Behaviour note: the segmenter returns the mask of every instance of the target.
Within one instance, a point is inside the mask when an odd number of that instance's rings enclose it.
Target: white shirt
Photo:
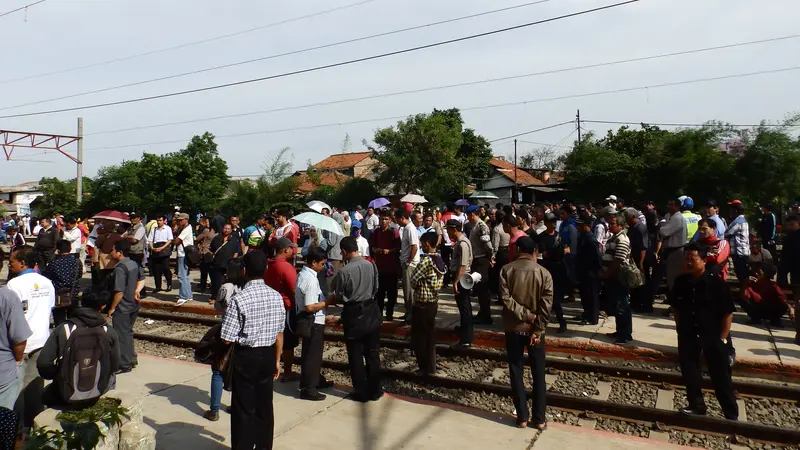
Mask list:
[[[82,234],[79,228],[76,226],[71,230],[65,229],[63,235],[64,239],[70,242],[71,246],[71,253],[75,254],[80,253],[81,247],[81,236]]]
[[[162,227],[154,226],[151,230],[148,238],[148,242],[152,244],[166,242],[173,240],[173,235],[171,227],[164,225]]]
[[[298,312],[304,311],[306,306],[314,304],[323,301],[323,297],[317,276],[317,272],[307,266],[298,273],[295,294],[295,302]],[[324,325],[325,323],[325,310],[323,309],[314,313],[314,323]]]
[[[379,227],[380,223],[380,221],[377,215],[376,214],[372,214],[372,215],[367,216],[366,221],[365,220],[367,229],[371,231]]]
[[[8,282],[7,286],[17,294],[21,300],[26,319],[33,334],[27,340],[25,354],[43,348],[50,334],[50,320],[51,312],[55,304],[55,290],[51,281],[38,273],[31,271],[15,277]]]
[[[369,247],[369,243],[366,238],[362,236],[358,236],[357,238],[358,252],[359,256],[364,257],[368,257],[370,256]]]
[[[186,226],[180,233],[178,237],[181,241],[182,245],[178,245],[177,257],[185,257],[185,246],[194,246],[194,238],[191,226]]]
[[[38,235],[39,232],[42,228],[43,227],[39,224],[38,224],[33,228],[32,233],[34,235]]]
[[[401,244],[400,261],[404,264],[408,262],[409,257],[411,254],[411,248],[413,245],[417,245],[417,251],[410,265],[418,264],[420,255],[419,236],[416,228],[410,220],[408,224],[401,229]]]

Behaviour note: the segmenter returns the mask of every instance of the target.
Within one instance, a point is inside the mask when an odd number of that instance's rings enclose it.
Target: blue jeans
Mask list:
[[[629,294],[627,289],[617,282],[606,284],[606,290],[609,297],[609,302],[616,305],[616,315],[615,313],[617,338],[619,340],[632,340],[632,313],[629,301]]]
[[[0,407],[2,407],[13,410],[16,401],[20,393],[20,381],[19,377],[14,377],[13,379],[4,385],[0,385]]]
[[[212,369],[211,383],[210,398],[210,409],[212,413],[218,413],[220,409],[222,392],[223,390],[223,379],[222,374],[220,371]]]
[[[189,279],[189,269],[186,263],[185,257],[177,257],[177,263],[179,286],[179,299],[184,299],[184,300],[192,298],[192,291]]]

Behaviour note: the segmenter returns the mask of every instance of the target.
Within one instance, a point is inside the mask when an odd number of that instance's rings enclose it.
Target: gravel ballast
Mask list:
[[[615,403],[641,406],[650,408],[654,408],[656,404],[658,387],[645,383],[617,380],[612,381],[612,388],[608,400]]]
[[[702,448],[712,450],[716,450],[731,449],[730,444],[725,437],[699,434],[683,431],[671,431],[669,442],[674,444]]]
[[[797,402],[784,400],[760,398],[745,398],[745,404],[748,421],[776,426],[782,428],[791,428],[800,429],[800,404]]]
[[[596,423],[595,430],[609,431],[614,433],[640,437],[645,438],[649,437],[649,429],[647,425],[633,422],[629,422],[606,418],[604,416],[596,419]]]
[[[560,372],[556,381],[549,390],[553,392],[585,398],[599,394],[596,385],[599,377],[595,374],[588,374],[568,372]]]

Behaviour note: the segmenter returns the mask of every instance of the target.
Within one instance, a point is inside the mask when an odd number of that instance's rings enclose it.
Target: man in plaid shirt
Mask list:
[[[286,312],[282,297],[278,292],[266,285],[263,279],[267,264],[267,256],[262,250],[252,250],[243,257],[247,285],[232,297],[222,321],[221,337],[225,342],[236,346],[233,359],[231,436],[233,449],[272,448],[274,427],[273,394],[273,383],[280,374],[279,363],[283,345],[283,334]]]
[[[438,297],[447,268],[440,255],[435,252],[439,236],[435,233],[425,233],[420,238],[420,243],[425,254],[415,268],[411,275],[410,280],[415,293],[411,327],[411,341],[417,360],[419,368],[418,373],[425,375],[436,375],[435,330],[435,320],[438,309]]]

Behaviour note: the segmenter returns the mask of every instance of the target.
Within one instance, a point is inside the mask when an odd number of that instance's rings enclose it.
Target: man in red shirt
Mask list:
[[[291,257],[287,259],[293,262],[293,256],[296,254],[299,229],[288,219],[290,214],[287,209],[281,208],[276,213],[276,225],[275,230],[270,237],[270,245],[277,251],[276,243],[281,238],[286,238],[295,245]]]
[[[384,307],[384,299],[388,297],[388,301],[386,305],[386,320],[393,321],[393,310],[397,300],[398,292],[398,279],[400,271],[399,255],[401,246],[399,231],[391,228],[392,212],[384,209],[381,213],[381,227],[374,230],[370,237],[370,251],[379,272],[378,289],[375,297],[379,307],[383,313]]]
[[[292,371],[292,365],[294,354],[294,349],[300,343],[295,333],[297,315],[295,305],[295,293],[297,274],[293,264],[288,261],[293,259],[294,253],[298,246],[285,237],[276,240],[274,245],[276,252],[275,259],[269,261],[264,276],[264,282],[269,286],[281,294],[287,312],[284,332],[283,351],[281,357],[284,366],[281,382],[286,382],[299,380],[300,374]]]

